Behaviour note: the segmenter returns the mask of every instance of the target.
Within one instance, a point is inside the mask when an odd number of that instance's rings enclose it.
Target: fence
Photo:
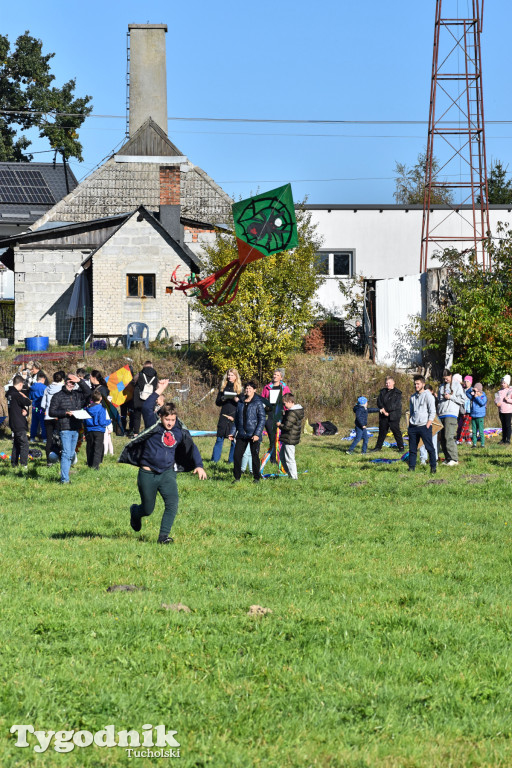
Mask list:
[[[306,336],[304,343],[304,348],[306,352],[314,354],[339,354],[349,352],[360,355],[365,355],[370,347],[366,331],[361,324],[356,325],[348,324],[344,320],[336,318],[319,320]]]
[[[4,299],[0,301],[0,338],[3,338],[7,339],[10,345],[14,342],[14,299]]]

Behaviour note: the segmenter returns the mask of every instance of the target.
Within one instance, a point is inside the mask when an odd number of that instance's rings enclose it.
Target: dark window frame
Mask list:
[[[126,297],[134,299],[143,298],[156,298],[156,274],[152,273],[126,273]],[[133,293],[130,293],[130,279],[132,279],[136,277],[137,283],[137,294]],[[149,277],[152,282],[152,286],[151,286],[153,293],[145,293],[145,288],[148,288],[147,281]]]

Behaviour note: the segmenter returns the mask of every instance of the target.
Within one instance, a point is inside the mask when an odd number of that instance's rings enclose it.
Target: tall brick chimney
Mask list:
[[[129,136],[133,136],[139,127],[151,117],[167,135],[167,99],[165,35],[167,31],[167,24],[129,24],[130,46],[129,91]]]

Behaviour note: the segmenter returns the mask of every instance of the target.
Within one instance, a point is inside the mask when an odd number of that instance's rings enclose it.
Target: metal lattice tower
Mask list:
[[[485,240],[489,231],[489,220],[480,38],[482,26],[484,0],[468,0],[468,17],[459,16],[457,0],[436,0],[436,11],[427,150],[420,267],[421,272],[426,271],[428,259],[432,252],[450,246],[466,250],[474,249],[479,263],[485,269],[488,264],[485,251]],[[450,210],[434,223],[432,219],[432,196],[436,189],[450,190],[453,197]],[[448,10],[450,17],[443,15]]]

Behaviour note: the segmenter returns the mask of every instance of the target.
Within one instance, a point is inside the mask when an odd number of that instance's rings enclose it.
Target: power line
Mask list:
[[[340,125],[428,125],[428,120],[340,120],[320,119],[244,118],[212,117],[197,117],[169,116],[168,121],[201,122],[228,123],[286,124]],[[0,114],[39,115],[46,115],[64,117],[78,117],[104,119],[126,119],[126,115],[100,114],[93,114],[85,115],[81,113],[58,112],[31,110],[0,109]],[[486,120],[486,125],[512,125],[512,120]],[[439,121],[438,125],[458,125],[458,121]]]

